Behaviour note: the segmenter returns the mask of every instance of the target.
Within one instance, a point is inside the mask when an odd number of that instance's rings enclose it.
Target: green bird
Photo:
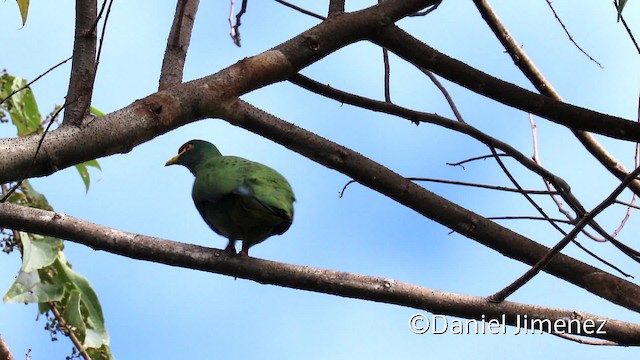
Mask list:
[[[268,166],[236,156],[223,156],[214,144],[201,140],[191,140],[180,147],[177,155],[166,162],[165,166],[176,164],[185,166],[195,177],[192,193],[192,197],[196,207],[206,223],[217,233],[230,240],[225,251],[231,255],[236,255],[235,244],[237,240],[243,240],[241,255],[248,256],[249,248],[274,235],[281,235],[291,227],[294,213],[293,204],[295,199],[291,186],[283,176]]]

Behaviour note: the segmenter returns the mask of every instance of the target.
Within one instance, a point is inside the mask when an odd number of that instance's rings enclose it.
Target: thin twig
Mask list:
[[[592,61],[597,64],[600,68],[604,68],[601,64],[601,63],[596,60],[591,56],[576,43],[578,42],[575,41],[565,25],[556,12],[550,0],[546,0],[547,3],[553,14],[561,26],[571,42],[574,44],[577,49],[578,49],[586,56]]]
[[[624,191],[628,184],[636,178],[640,173],[640,166],[631,173],[599,204],[590,212],[586,213],[579,221],[573,229],[544,256],[532,267],[524,274],[502,290],[488,297],[488,300],[492,302],[499,302],[503,301],[510,295],[523,286],[535,276],[569,243],[581,232],[583,228],[589,224],[595,217],[609,206],[614,203],[617,196]]]
[[[81,356],[86,360],[92,360],[86,350],[69,325],[68,326],[62,315],[56,306],[55,302],[48,302],[47,304],[55,317],[60,327],[64,330],[66,335],[69,337]]]
[[[631,30],[627,24],[625,18],[621,15],[623,14],[619,14],[619,18],[621,21],[628,34],[630,39],[634,45],[638,53],[640,54],[640,47],[633,34]],[[613,3],[617,10],[618,6],[618,5],[616,0],[613,1]]]
[[[457,162],[453,163],[446,163],[446,165],[453,166],[457,166],[462,167],[463,170],[467,170],[466,169],[462,164],[479,160],[485,160],[490,158],[494,158],[494,155],[488,154],[490,155],[485,155],[474,157]],[[499,156],[511,156],[509,155],[504,153],[500,153],[496,155]]]
[[[456,105],[449,93],[444,86],[432,72],[422,67],[418,66],[417,68],[426,75],[427,75],[434,84],[441,92],[445,98],[453,112],[457,120],[464,123],[465,122]]]
[[[544,217],[524,216],[490,216],[492,217],[487,217],[487,219],[494,220],[528,220],[545,221],[550,220]],[[564,219],[554,218],[550,218],[553,222],[559,223],[572,224],[572,222],[568,220]]]
[[[67,62],[73,58],[69,57],[50,68],[43,73],[38,76],[33,80],[22,87],[13,91],[5,98],[0,100],[0,105],[17,93],[23,90],[28,88],[34,83],[46,75],[53,70]]]
[[[576,342],[581,344],[599,346],[622,346],[619,343],[611,341],[604,340],[600,341],[596,341],[579,337],[573,336],[563,333],[551,332],[551,334],[570,341]]]
[[[286,1],[282,0],[273,0],[280,4],[295,10],[302,13],[316,18],[323,21],[327,18],[323,16],[312,12],[292,4]]]
[[[109,0],[109,4],[108,4],[101,32],[98,49],[96,57],[95,66],[95,72],[96,74],[99,65],[104,41],[109,17],[113,3],[113,0]],[[106,0],[105,0],[102,7],[97,19],[101,17],[104,10],[104,4],[106,4]]]

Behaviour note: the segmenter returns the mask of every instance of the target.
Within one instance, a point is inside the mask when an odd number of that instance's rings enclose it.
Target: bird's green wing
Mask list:
[[[230,156],[222,156],[210,159],[205,166],[198,171],[193,191],[193,197],[196,202],[206,201],[214,202],[229,194],[233,194],[255,198],[260,203],[272,211],[284,213],[287,217],[292,218],[293,214],[293,203],[295,199],[291,187],[285,178],[274,170],[264,165],[238,157]]]

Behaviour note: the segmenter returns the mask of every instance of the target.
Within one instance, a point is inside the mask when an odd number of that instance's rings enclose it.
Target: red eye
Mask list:
[[[186,143],[179,148],[178,153],[181,153],[192,150],[193,149],[193,145],[190,143]]]

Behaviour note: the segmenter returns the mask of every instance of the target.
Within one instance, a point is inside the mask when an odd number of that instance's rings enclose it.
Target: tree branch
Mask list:
[[[430,47],[394,25],[387,27],[383,30],[371,35],[371,40],[381,46],[386,47],[400,57],[417,66],[423,67],[457,84],[477,93],[523,111],[532,113],[572,129],[589,131],[611,137],[635,142],[640,141],[640,124],[632,121],[613,116],[600,113],[552,99],[527,90],[484,73],[462,62],[447,56]]]
[[[76,20],[74,46],[70,81],[66,99],[67,107],[64,114],[64,123],[77,126],[81,125],[83,120],[89,113],[93,90],[96,72],[96,59],[97,37],[96,29],[97,15],[97,4],[96,0],[90,0],[88,1],[76,1]]]
[[[573,321],[579,324],[569,334],[586,335],[626,345],[640,345],[640,325],[601,317],[597,315],[505,301],[499,304],[491,303],[480,297],[467,296],[425,288],[388,278],[383,278],[288,264],[253,258],[229,257],[222,250],[171,241],[117,230],[86,222],[64,214],[4,203],[0,205],[0,226],[12,225],[23,231],[33,232],[67,239],[90,247],[97,250],[103,250],[128,257],[252,280],[261,283],[398,305],[424,310],[434,313],[474,319],[504,319],[507,325],[516,325],[525,314],[529,319],[547,319],[551,321]],[[605,321],[602,334],[584,334],[588,323]]]
[[[163,90],[175,85],[182,83],[184,66],[187,52],[190,42],[191,35],[196,14],[199,4],[199,0],[178,0],[176,7],[176,11],[170,33],[168,39],[162,65],[159,83],[159,90]]]

